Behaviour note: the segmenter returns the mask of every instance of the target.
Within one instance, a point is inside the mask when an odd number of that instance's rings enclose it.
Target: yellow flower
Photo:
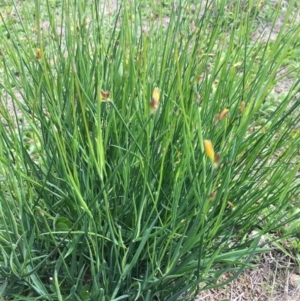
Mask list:
[[[155,113],[157,110],[159,106],[160,91],[159,88],[155,87],[152,94],[152,98],[150,104],[150,108],[152,113]]]
[[[226,117],[229,111],[229,110],[225,108],[225,109],[222,110],[220,114],[216,114],[214,118],[215,118],[215,121],[217,121],[221,120]]]
[[[42,50],[39,48],[37,48],[36,51],[36,59],[38,59],[38,60],[42,58],[43,54]]]
[[[215,155],[213,146],[211,140],[204,140],[204,147],[206,154],[210,159],[213,163]]]
[[[229,111],[229,110],[225,108],[226,109],[223,109],[221,113],[219,115],[220,119],[222,119],[226,117]]]

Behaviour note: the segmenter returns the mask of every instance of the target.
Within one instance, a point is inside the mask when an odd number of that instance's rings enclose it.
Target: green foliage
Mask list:
[[[87,4],[71,1],[36,1],[34,7],[36,19],[23,21],[21,29],[3,13],[1,28],[10,33],[10,38],[0,38],[3,46],[1,91],[0,214],[0,280],[2,295],[15,300],[190,300],[201,290],[222,286],[219,277],[230,270],[233,279],[251,263],[252,256],[265,250],[259,243],[261,236],[277,230],[299,218],[299,213],[287,214],[298,196],[299,184],[295,179],[298,170],[299,130],[299,81],[294,82],[289,92],[278,102],[271,100],[278,73],[294,40],[299,34],[299,26],[278,34],[276,41],[263,43],[251,39],[259,8],[249,2],[250,8],[241,10],[238,2],[231,8],[230,21],[224,11],[227,1],[218,1],[218,7],[190,4],[175,5],[165,14],[165,8],[150,2],[148,10],[155,6],[155,13],[146,21],[143,4],[124,1],[114,13],[108,14],[108,7],[96,1]],[[215,153],[210,160],[203,144],[206,139],[212,141]],[[7,110],[6,102],[13,103],[13,114]],[[17,18],[22,18],[22,10],[16,4]],[[45,20],[49,21],[48,30],[41,29]],[[287,21],[293,10],[293,4],[285,17]],[[157,86],[161,96],[152,94]]]

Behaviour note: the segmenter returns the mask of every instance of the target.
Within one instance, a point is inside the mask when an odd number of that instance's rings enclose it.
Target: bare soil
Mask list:
[[[296,263],[292,262],[290,258],[275,250],[261,256],[260,262],[256,262],[258,268],[245,270],[240,276],[229,284],[221,288],[201,292],[196,300],[197,301],[219,301],[223,300],[238,301],[300,301],[300,281],[299,268]],[[230,275],[225,275],[223,281],[229,276]]]

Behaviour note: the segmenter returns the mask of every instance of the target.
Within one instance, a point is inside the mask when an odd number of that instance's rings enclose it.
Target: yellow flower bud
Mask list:
[[[226,109],[223,109],[219,116],[220,116],[220,119],[222,119],[226,117],[229,111],[229,110],[225,108]]]
[[[150,108],[152,113],[155,113],[157,110],[159,106],[160,91],[159,88],[155,87],[152,94],[152,98],[150,104]]]
[[[225,108],[225,109],[222,110],[220,114],[216,114],[214,118],[215,118],[215,121],[217,121],[221,120],[226,117],[229,111],[229,110]]]
[[[42,58],[43,54],[42,50],[39,48],[37,48],[36,51],[36,59],[38,59],[38,60]]]
[[[206,154],[210,159],[213,163],[215,155],[213,146],[211,140],[204,140],[204,147]]]

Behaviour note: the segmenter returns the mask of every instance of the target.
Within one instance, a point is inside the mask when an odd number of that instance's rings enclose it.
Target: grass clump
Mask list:
[[[232,272],[232,280],[249,264],[253,255],[266,250],[259,244],[262,234],[271,234],[298,218],[299,214],[288,214],[298,196],[299,184],[295,179],[299,166],[298,159],[299,141],[299,81],[295,82],[289,92],[270,112],[265,112],[264,103],[276,85],[277,75],[293,42],[299,38],[299,27],[293,27],[286,32],[280,31],[274,43],[261,43],[252,39],[259,9],[250,1],[248,9],[240,9],[239,1],[231,8],[230,21],[224,11],[228,1],[218,1],[217,8],[210,3],[201,6],[191,3],[173,5],[168,12],[154,2],[148,3],[147,9],[155,11],[147,21],[144,17],[144,6],[139,2],[119,3],[115,12],[108,14],[108,6],[92,0],[87,6],[81,2],[63,1],[60,6],[53,6],[53,1],[36,1],[34,18],[27,17],[26,3],[21,7],[14,1],[9,4],[20,23],[11,22],[12,15],[1,13],[1,29],[9,34],[9,38],[2,36],[1,129],[0,279],[2,295],[11,300],[191,300],[199,291],[223,285],[218,281],[223,273]],[[293,16],[292,2],[285,16],[286,23]],[[273,17],[279,17],[279,5]],[[13,105],[10,113],[5,103]]]

